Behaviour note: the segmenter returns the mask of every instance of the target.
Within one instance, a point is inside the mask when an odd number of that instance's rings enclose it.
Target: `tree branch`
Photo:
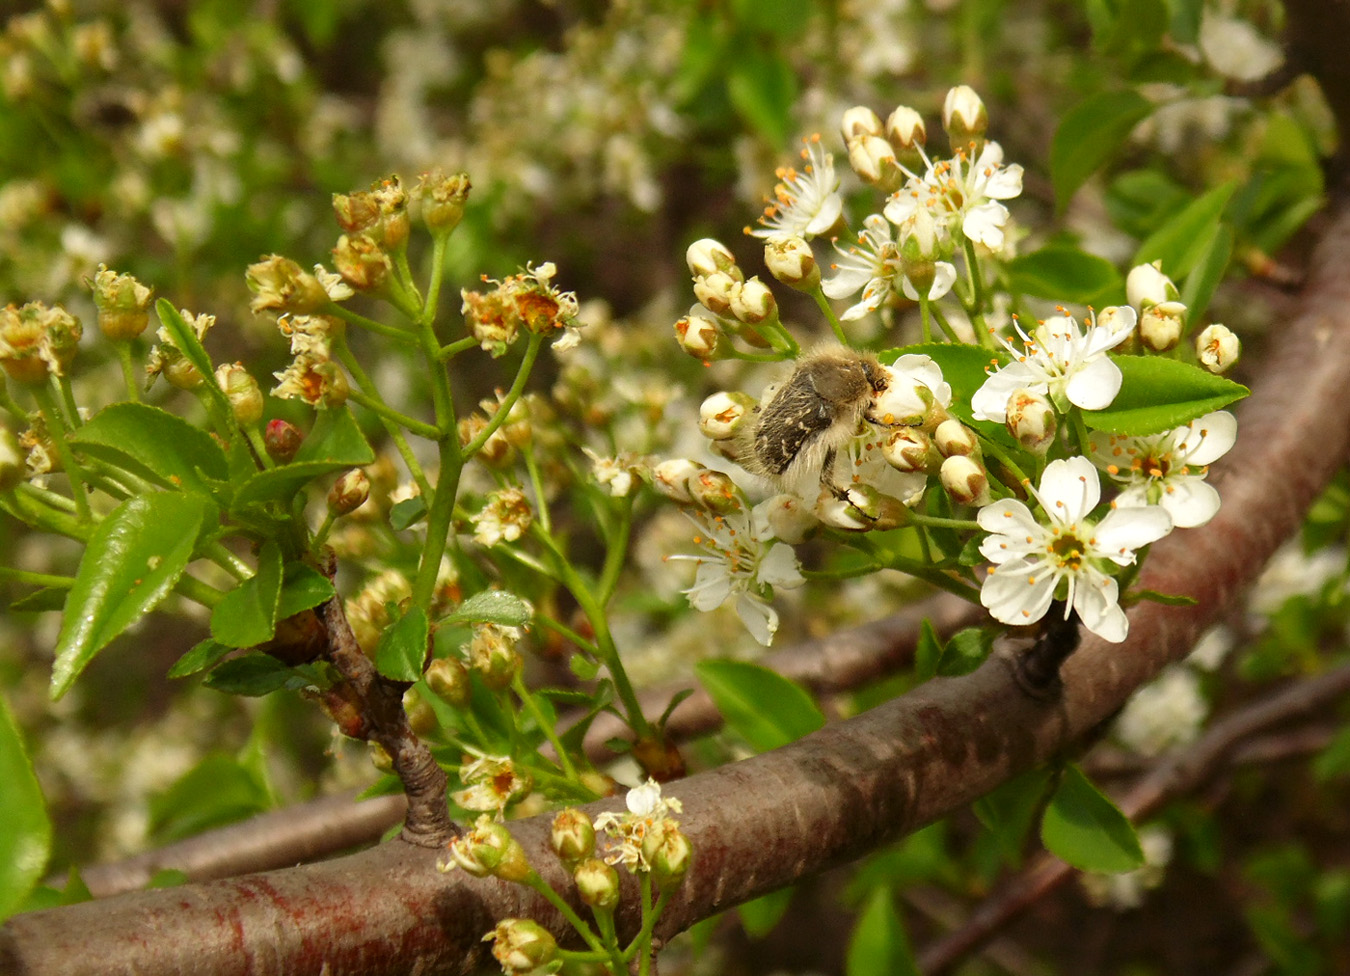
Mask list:
[[[772,752],[691,777],[670,789],[685,804],[682,826],[695,851],[692,869],[657,926],[663,939],[714,913],[875,849],[964,806],[1010,777],[1051,757],[1112,715],[1137,687],[1186,653],[1197,636],[1253,578],[1281,541],[1296,531],[1310,502],[1345,458],[1350,437],[1350,399],[1343,395],[1350,353],[1350,222],[1343,214],[1325,237],[1297,319],[1282,326],[1253,398],[1241,406],[1240,441],[1214,474],[1225,508],[1204,528],[1177,533],[1155,546],[1142,582],[1149,589],[1195,596],[1194,607],[1139,606],[1132,611],[1129,640],[1116,646],[1089,636],[1063,666],[1061,698],[1035,701],[1014,680],[1012,656],[1001,650],[970,676],[930,681],[905,696]],[[435,872],[436,852],[396,841],[348,858],[261,875],[121,896],[104,901],[15,916],[0,931],[0,970],[29,974],[133,973],[345,973],[470,972],[482,957],[481,934],[506,915],[528,915],[563,934],[561,918],[522,887]],[[511,824],[537,869],[561,883],[562,876],[547,848],[547,816]],[[636,929],[631,898],[616,917],[622,932]],[[588,806],[591,813],[618,807],[614,800]]]

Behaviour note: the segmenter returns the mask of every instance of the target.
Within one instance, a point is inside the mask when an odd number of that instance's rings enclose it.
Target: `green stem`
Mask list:
[[[467,336],[441,347],[438,353],[439,360],[447,360],[462,352],[475,347],[479,345],[479,340],[472,336]]]
[[[597,599],[602,607],[607,606],[616,588],[627,556],[632,524],[634,497],[630,495],[623,498],[617,527],[606,540],[606,553],[604,563],[597,588]]]
[[[921,336],[924,343],[932,343],[932,334],[931,313],[930,311],[931,303],[926,294],[921,294],[919,300],[921,315]]]
[[[552,630],[579,647],[583,651],[593,657],[598,656],[598,650],[594,644],[566,625],[542,613],[536,613],[536,621],[542,627]]]
[[[60,392],[71,427],[76,430],[83,425],[71,382],[69,376],[64,373],[56,377],[57,386]]]
[[[829,303],[821,287],[817,285],[810,293],[818,308],[825,317],[841,344],[848,345],[848,341],[842,325]]]
[[[7,379],[2,371],[0,371],[0,409],[4,410],[17,420],[25,424],[29,423],[30,417],[29,412],[21,408],[15,400],[9,395]]]
[[[552,533],[551,517],[542,479],[531,441],[524,446],[522,453],[535,497],[536,515],[545,532]]]
[[[604,953],[605,948],[593,930],[547,882],[532,870],[524,883],[541,895],[555,907],[573,927],[593,951]]]
[[[981,527],[977,521],[924,515],[914,510],[910,510],[909,515],[914,523],[923,526],[952,528],[961,531],[982,531]]]
[[[560,740],[553,722],[546,717],[533,696],[525,685],[519,670],[512,679],[512,689],[557,753],[559,764],[568,778],[573,781],[578,781],[579,777],[566,748]]]
[[[325,314],[332,315],[368,331],[407,345],[416,344],[416,338],[410,331],[385,324],[354,312],[335,302],[324,308]]]
[[[939,326],[950,342],[957,344],[965,344],[942,311],[940,306],[934,305],[930,305],[930,309]]]
[[[66,440],[67,429],[50,388],[44,385],[36,385],[31,389],[47,426],[49,435],[71,485],[71,492],[79,520],[87,523],[92,516],[86,492],[83,474]]]
[[[75,577],[41,573],[0,565],[0,578],[23,584],[49,588],[68,589],[72,587],[75,581]]]
[[[1075,406],[1071,406],[1068,415],[1074,437],[1077,442],[1078,450],[1081,455],[1091,457],[1090,436],[1083,417],[1081,409]]]
[[[255,570],[222,544],[217,541],[208,544],[201,552],[205,556],[220,566],[233,577],[241,582],[255,575]]]
[[[454,505],[463,464],[454,432],[437,442],[440,462],[437,484],[428,502],[426,539],[412,590],[413,604],[429,612],[436,581],[452,524]]]
[[[376,396],[369,395],[360,389],[351,389],[349,393],[349,399],[376,414],[384,422],[388,430],[390,425],[398,425],[419,436],[434,440],[440,436],[440,432],[434,426],[402,413],[386,404]]]
[[[618,945],[618,939],[613,917],[613,910],[592,906],[592,913],[600,930],[602,940],[609,954],[608,959],[612,972],[617,976],[621,976],[628,970],[623,954]]]
[[[444,258],[448,236],[444,234],[435,234],[433,238],[433,250],[430,260],[429,279],[427,287],[427,296],[423,306],[423,318],[428,323],[434,323],[438,309],[439,294],[444,276]]]
[[[1021,468],[1012,458],[1003,447],[994,440],[977,431],[982,452],[992,455],[1011,471],[1020,484],[1029,480]]]
[[[524,356],[512,386],[489,419],[487,424],[463,450],[463,456],[466,461],[480,450],[491,436],[505,423],[513,407],[522,395],[544,339],[541,334],[531,334]]]
[[[175,585],[174,590],[183,596],[209,608],[216,606],[225,595],[222,591],[216,589],[188,574],[184,573]]]
[[[130,342],[125,341],[113,343],[122,370],[128,401],[137,402],[141,399],[140,384],[141,380],[138,376]]]

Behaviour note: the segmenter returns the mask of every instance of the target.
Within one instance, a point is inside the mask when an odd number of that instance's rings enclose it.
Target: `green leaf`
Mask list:
[[[1212,239],[1219,233],[1221,216],[1237,185],[1230,181],[1219,186],[1195,200],[1161,226],[1141,244],[1133,260],[1134,265],[1161,261],[1161,270],[1175,281],[1189,274],[1211,246]]]
[[[10,606],[10,610],[22,612],[45,612],[63,609],[70,592],[70,587],[44,587],[13,602]]]
[[[845,973],[849,976],[872,976],[883,973],[889,976],[901,976],[918,973],[909,942],[898,914],[889,887],[879,886],[873,889],[850,937],[847,953]]]
[[[797,96],[796,76],[783,57],[752,44],[740,46],[736,57],[724,66],[727,76],[727,94],[737,113],[754,128],[772,145],[783,145],[788,139],[787,119],[792,118],[792,108]]]
[[[471,596],[439,621],[443,623],[470,622],[484,622],[507,626],[524,626],[532,619],[533,609],[528,602],[509,592],[498,590],[485,590]]]
[[[747,935],[756,940],[762,939],[771,932],[782,918],[789,906],[795,891],[795,887],[789,886],[774,891],[738,906],[736,910],[740,917],[742,926]]]
[[[1122,387],[1111,405],[1103,410],[1082,412],[1089,428],[1129,436],[1143,436],[1165,432],[1232,403],[1248,395],[1250,391],[1245,387],[1223,377],[1214,375],[1195,365],[1157,357],[1121,356],[1112,358],[1123,374]]]
[[[5,699],[0,695],[0,822],[4,825],[0,832],[0,920],[6,918],[23,906],[44,872],[50,852],[52,831],[42,794],[21,734]]]
[[[413,605],[405,614],[385,628],[380,636],[375,657],[376,669],[383,675],[394,680],[412,682],[418,680],[423,672],[429,648],[429,623],[425,611]]]
[[[1130,590],[1130,596],[1134,602],[1149,601],[1168,606],[1192,606],[1197,604],[1198,600],[1192,596],[1167,594],[1147,589]]]
[[[1020,862],[1026,837],[1046,792],[1050,774],[1044,766],[1013,778],[975,802],[972,809],[979,821],[994,837],[1006,863],[1014,866]]]
[[[389,518],[390,527],[396,531],[408,529],[422,519],[428,510],[426,504],[420,495],[394,503],[390,511]]]
[[[214,827],[243,819],[268,809],[269,801],[265,785],[244,765],[223,754],[213,754],[206,757],[162,794],[151,799],[149,805],[151,828],[159,842],[170,841],[193,835]]]
[[[1105,259],[1086,253],[1074,246],[1053,245],[1016,258],[1008,264],[1012,291],[1052,300],[1100,307],[1124,297],[1124,280],[1114,265]]]
[[[1315,777],[1321,783],[1332,779],[1350,776],[1350,726],[1339,730],[1324,749],[1312,760],[1312,770]]]
[[[141,403],[124,402],[111,405],[96,414],[69,438],[81,453],[122,465],[148,480],[166,487],[208,493],[203,477],[219,482],[228,480],[228,465],[224,451],[207,432],[160,408]]]
[[[350,410],[346,406],[319,412],[313,428],[290,463],[257,473],[239,488],[232,505],[232,511],[239,511],[243,506],[274,502],[288,503],[308,482],[325,475],[373,463],[375,455]]]
[[[1142,866],[1145,859],[1133,826],[1109,798],[1100,792],[1076,766],[1070,765],[1063,770],[1063,775],[1043,817],[1041,835],[1046,849],[1070,865],[1081,870],[1109,873],[1125,872]]]
[[[257,698],[282,689],[299,690],[311,686],[321,686],[324,682],[315,665],[303,665],[292,668],[264,652],[246,654],[224,662],[215,668],[204,681],[205,686],[224,693]]]
[[[973,627],[965,629],[954,635],[946,644],[937,665],[937,675],[947,677],[956,677],[973,672],[981,665],[991,652],[996,633],[992,628]]]
[[[236,648],[206,638],[195,645],[178,659],[168,672],[167,677],[176,678],[189,676],[210,668]]]
[[[156,312],[161,322],[172,337],[172,342],[198,370],[204,379],[203,387],[228,409],[228,403],[214,381],[214,370],[210,357],[194,330],[167,299],[160,298],[155,304]]]
[[[710,658],[696,665],[697,676],[730,727],[758,751],[767,751],[787,744],[822,727],[826,719],[808,692],[799,685],[763,666],[746,662]]]
[[[1057,210],[1063,211],[1076,190],[1110,157],[1118,150],[1135,126],[1152,112],[1153,104],[1134,90],[1115,92],[1100,92],[1079,103],[1064,116],[1052,140],[1050,155],[1050,163]]]
[[[929,619],[925,617],[921,623],[920,633],[915,652],[915,675],[922,681],[926,681],[936,675],[938,663],[941,658],[943,649],[942,644]]]
[[[1187,276],[1181,291],[1181,301],[1187,306],[1187,317],[1192,326],[1202,318],[1218,285],[1222,281],[1232,255],[1234,243],[1234,234],[1231,228],[1221,225],[1192,271]]]
[[[128,498],[101,522],[91,536],[66,604],[51,685],[53,700],[63,695],[95,655],[130,625],[158,605],[174,587],[190,559],[209,504],[201,496],[160,492]]]
[[[319,605],[335,597],[334,585],[317,570],[302,562],[290,562],[285,567],[276,616],[279,621]]]
[[[259,551],[257,571],[254,575],[226,594],[213,610],[210,622],[212,637],[222,644],[237,648],[250,647],[269,640],[275,631],[283,571],[282,557],[278,545],[270,540]]]
[[[599,672],[599,664],[579,652],[571,656],[568,662],[569,670],[580,680],[589,682],[595,679]]]

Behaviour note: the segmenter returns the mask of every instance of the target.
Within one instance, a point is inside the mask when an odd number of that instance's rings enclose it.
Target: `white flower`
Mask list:
[[[1219,73],[1240,82],[1254,82],[1274,72],[1284,60],[1281,46],[1264,37],[1249,22],[1223,15],[1213,10],[1205,10],[1199,29],[1199,47],[1206,60]]]
[[[914,176],[890,199],[884,211],[886,218],[897,226],[902,225],[921,207],[928,207],[940,226],[956,225],[965,237],[995,252],[1002,249],[1004,242],[1004,228],[1009,217],[1008,209],[997,201],[1015,198],[1022,193],[1023,168],[1016,164],[1004,166],[1002,149],[997,142],[989,141],[972,164],[963,150],[950,159],[930,161],[923,177]]]
[[[613,840],[608,846],[605,861],[610,864],[623,864],[631,871],[648,871],[650,867],[642,850],[644,837],[659,822],[678,823],[670,818],[672,814],[682,813],[682,804],[676,797],[663,798],[660,784],[650,777],[646,782],[628,791],[625,801],[628,813],[603,812],[594,819],[594,827],[597,833],[608,833]]]
[[[1091,440],[1095,461],[1115,480],[1125,486],[1115,501],[1119,508],[1158,505],[1168,512],[1175,527],[1188,528],[1203,525],[1217,513],[1220,503],[1218,492],[1204,481],[1208,465],[1226,453],[1234,444],[1237,431],[1236,419],[1226,411],[1215,411],[1190,423],[1159,435],[1131,437],[1094,433]]]
[[[612,497],[627,497],[640,482],[648,467],[645,461],[627,452],[616,457],[604,457],[583,446],[583,451],[592,461],[593,475],[599,484],[607,488]]]
[[[905,275],[899,246],[893,237],[891,226],[882,215],[873,214],[864,218],[864,229],[858,236],[857,243],[845,249],[836,244],[841,257],[832,267],[837,274],[822,282],[822,289],[831,299],[844,299],[862,290],[861,300],[840,314],[841,321],[855,320],[880,307],[897,287],[914,302],[920,299],[917,290]],[[934,262],[934,278],[927,295],[929,300],[941,299],[950,289],[956,280],[956,268],[948,262]]]
[[[338,273],[329,271],[321,264],[314,264],[314,274],[329,299],[334,302],[340,302],[355,295],[354,291]]]
[[[754,237],[766,238],[781,234],[810,239],[831,229],[842,215],[842,200],[838,191],[840,182],[835,173],[833,157],[823,149],[819,134],[803,140],[806,145],[801,154],[805,162],[802,172],[790,167],[779,168],[776,173],[780,181],[775,187],[773,196],[760,219],[761,227],[751,232]]]
[[[907,354],[899,357],[888,368],[888,380],[886,390],[875,399],[868,417],[886,425],[922,423],[936,404],[945,410],[952,403],[952,389],[944,379],[940,366],[927,355]]]
[[[981,602],[998,621],[1018,626],[1041,620],[1057,595],[1077,614],[1088,629],[1110,642],[1124,641],[1128,628],[1126,616],[1118,605],[1118,584],[1103,570],[1107,563],[1125,567],[1135,562],[1135,550],[1167,535],[1171,528],[1171,518],[1160,507],[1116,508],[1097,523],[1088,518],[1101,497],[1097,471],[1085,457],[1052,461],[1045,469],[1039,490],[1026,486],[1042,510],[1046,523],[1038,522],[1024,503],[1010,498],[997,501],[980,509],[977,522],[990,534],[980,545],[982,556],[994,563],[981,588]]]
[[[1020,388],[1049,396],[1060,412],[1067,412],[1069,404],[1090,410],[1103,409],[1113,401],[1121,386],[1122,376],[1119,368],[1105,353],[1129,337],[1136,323],[1136,314],[1131,307],[1105,309],[1099,318],[1090,313],[1083,330],[1072,316],[1062,315],[1045,320],[1027,336],[1014,319],[1014,327],[1024,343],[1020,352],[1004,338],[997,337],[1017,360],[991,374],[972,399],[972,412],[975,419],[1005,423],[1008,400]]]
[[[533,511],[529,500],[522,490],[511,486],[490,494],[483,509],[472,517],[475,541],[485,547],[494,546],[504,541],[511,542],[517,541],[529,527],[533,519]]]
[[[793,547],[781,542],[772,542],[755,531],[750,517],[745,511],[739,510],[723,516],[703,512],[688,516],[700,530],[694,541],[704,549],[705,555],[674,555],[672,560],[691,560],[698,564],[694,584],[685,592],[692,606],[704,612],[718,608],[734,595],[737,613],[756,641],[769,647],[778,626],[778,614],[769,604],[773,587],[794,588],[805,583]]]
[[[1138,690],[1129,700],[1114,724],[1114,735],[1123,745],[1145,756],[1156,756],[1194,741],[1208,713],[1208,705],[1201,691],[1198,677],[1189,667],[1172,666],[1167,668],[1153,681]]]
[[[533,789],[533,780],[529,774],[516,768],[511,758],[506,756],[483,756],[460,767],[459,775],[466,788],[452,793],[451,798],[460,806],[467,810],[482,811],[496,811],[499,817],[503,815],[505,808],[513,802],[522,798]]]

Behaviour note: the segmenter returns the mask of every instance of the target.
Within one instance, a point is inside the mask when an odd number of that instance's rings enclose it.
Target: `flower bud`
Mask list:
[[[978,462],[967,456],[961,455],[952,455],[945,460],[940,469],[940,479],[944,488],[952,499],[961,505],[982,506],[988,504],[991,498],[988,483],[988,476],[984,469]]]
[[[942,114],[944,127],[954,151],[964,148],[970,142],[981,142],[988,128],[988,114],[983,102],[975,91],[967,86],[958,86],[949,90],[945,99]]]
[[[899,166],[894,149],[888,141],[878,135],[856,138],[848,143],[848,155],[850,166],[863,181],[884,193],[891,193],[899,187],[905,178]]]
[[[725,341],[718,323],[715,319],[710,317],[704,308],[696,305],[690,314],[677,321],[674,327],[678,343],[685,352],[697,359],[704,361],[709,361],[720,358],[725,346]]]
[[[357,234],[367,237],[383,250],[397,252],[405,246],[410,229],[410,220],[407,212],[408,196],[397,177],[390,177],[373,183],[371,190],[345,194],[334,194],[332,202],[339,225],[348,234]]]
[[[619,876],[615,868],[597,858],[587,858],[576,867],[573,877],[581,900],[591,907],[602,910],[612,910],[618,903],[620,896]]]
[[[936,224],[927,206],[920,206],[911,217],[907,219],[901,229],[902,241],[900,248],[901,267],[904,274],[918,295],[923,296],[928,295],[936,278],[939,247]]]
[[[140,335],[149,323],[148,309],[154,291],[130,275],[118,274],[101,263],[98,271],[91,280],[87,279],[92,289],[94,302],[98,312],[97,323],[104,336],[113,341],[128,341]]]
[[[30,305],[20,310],[11,305],[0,311],[0,362],[8,375],[19,382],[34,386],[45,383],[49,374],[50,364],[44,353],[44,331],[36,316],[29,313]]]
[[[349,235],[343,234],[332,252],[336,269],[350,286],[359,291],[375,291],[381,288],[392,268],[391,258],[373,238],[363,234]]]
[[[554,852],[565,865],[574,865],[590,857],[595,851],[596,840],[594,827],[586,812],[576,808],[566,808],[556,814],[553,821],[550,836],[550,844]]]
[[[962,456],[979,456],[980,450],[976,433],[953,417],[938,425],[932,438],[943,457]]]
[[[190,391],[199,388],[205,380],[202,374],[192,362],[184,356],[179,355],[168,359],[164,363],[161,371],[166,381],[177,389]]]
[[[903,105],[897,107],[888,117],[885,127],[885,135],[895,151],[897,159],[903,165],[911,169],[915,169],[922,164],[921,148],[926,145],[926,127],[922,118],[914,109]]]
[[[712,440],[726,440],[735,437],[751,415],[756,405],[755,399],[747,394],[739,392],[718,392],[706,398],[700,408],[699,430],[702,434]]]
[[[26,460],[17,438],[8,428],[0,426],[0,492],[9,492],[20,484],[26,478]]]
[[[1150,306],[1179,299],[1179,291],[1169,277],[1161,272],[1161,261],[1156,261],[1150,264],[1143,264],[1135,267],[1128,273],[1126,283],[1127,303],[1142,312]]]
[[[257,382],[241,363],[236,362],[232,364],[221,364],[215,371],[216,382],[229,402],[236,421],[242,426],[248,427],[258,423],[263,415],[264,405],[263,395]]]
[[[439,721],[434,710],[419,693],[415,687],[409,687],[404,693],[402,700],[403,708],[412,731],[420,737],[427,737],[437,732],[439,728]]]
[[[930,437],[920,428],[913,426],[901,426],[894,429],[882,440],[881,448],[884,459],[896,470],[908,473],[927,473],[936,466],[937,460]]]
[[[689,488],[690,479],[707,470],[705,466],[693,460],[678,458],[664,461],[654,467],[652,473],[653,479],[652,484],[655,489],[666,497],[680,503],[690,503],[692,499]]]
[[[329,512],[336,516],[346,515],[363,505],[369,497],[370,489],[369,478],[361,468],[354,468],[346,472],[336,480],[327,497],[327,504]]]
[[[744,323],[755,324],[768,320],[776,320],[778,314],[776,301],[770,289],[756,276],[742,283],[733,293],[730,308],[735,318]]]
[[[729,476],[722,472],[711,469],[705,469],[689,479],[688,486],[692,503],[698,507],[717,514],[727,514],[737,510],[742,506],[734,483]]]
[[[693,278],[704,277],[720,272],[725,273],[740,281],[743,276],[736,263],[734,255],[719,241],[709,238],[704,238],[690,244],[686,252],[687,265]]]
[[[1182,302],[1168,301],[1147,306],[1141,315],[1138,325],[1139,336],[1145,346],[1156,352],[1168,351],[1178,344],[1185,327],[1186,307]]]
[[[688,840],[675,823],[669,820],[657,820],[642,838],[642,854],[651,868],[652,877],[659,889],[669,889],[682,881],[688,870],[693,850]]]
[[[695,296],[704,307],[716,315],[729,314],[734,290],[740,281],[725,272],[715,272],[712,274],[696,278],[693,287]]]
[[[1005,424],[1008,431],[1024,448],[1037,454],[1043,454],[1053,442],[1057,431],[1057,422],[1053,406],[1048,397],[1042,394],[1024,388],[1016,390],[1010,395],[1006,410]]]
[[[1231,330],[1220,324],[1212,324],[1204,329],[1196,338],[1196,351],[1200,364],[1210,372],[1218,374],[1226,372],[1238,360],[1241,350],[1240,340]]]
[[[264,434],[264,446],[269,456],[279,464],[286,464],[293,458],[303,442],[304,434],[294,425],[284,420],[275,419],[267,423]]]
[[[754,508],[757,535],[761,537],[770,535],[791,545],[803,543],[818,528],[820,521],[797,496],[779,493]]]
[[[471,693],[471,687],[468,670],[459,659],[452,657],[434,659],[428,666],[423,676],[430,690],[448,704],[457,708],[463,708],[469,704]]]
[[[821,274],[809,242],[799,236],[776,235],[767,239],[764,250],[764,261],[769,270],[777,280],[798,290],[811,291],[820,284]]]
[[[883,126],[879,117],[871,108],[864,106],[856,106],[844,111],[841,123],[841,133],[843,141],[847,144],[856,139],[866,136],[881,136],[883,132]]]
[[[493,942],[492,953],[506,976],[532,973],[554,960],[557,954],[557,944],[553,935],[533,920],[517,918],[505,918],[482,939]]]
[[[433,236],[446,236],[460,223],[465,209],[471,186],[468,174],[458,173],[447,176],[438,168],[421,175],[412,193],[412,199],[424,224]]]
[[[493,821],[489,815],[482,814],[471,830],[448,842],[449,862],[437,863],[437,869],[445,872],[458,867],[475,877],[497,876],[510,881],[524,881],[530,874],[528,860],[523,849],[504,825]]]

